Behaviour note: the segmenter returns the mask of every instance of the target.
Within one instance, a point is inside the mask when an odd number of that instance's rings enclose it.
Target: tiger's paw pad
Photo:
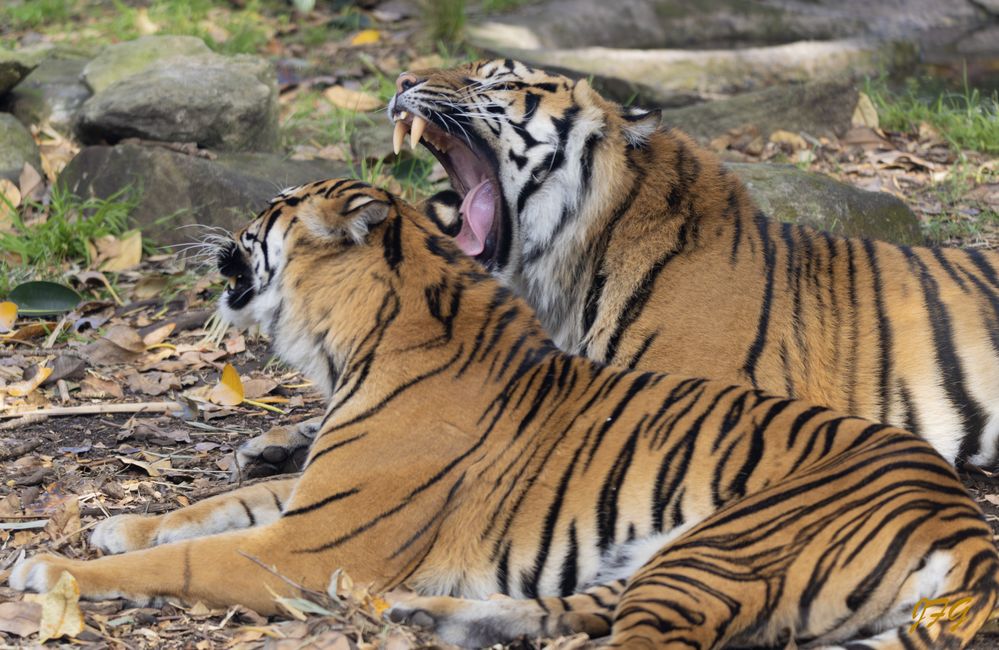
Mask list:
[[[236,452],[236,465],[230,478],[235,481],[240,479],[264,477],[287,473],[295,473],[303,469],[312,442],[320,426],[320,420],[315,419],[285,427],[276,427],[244,443]]]
[[[106,554],[117,554],[147,548],[154,545],[154,541],[150,537],[147,530],[147,524],[151,518],[143,515],[131,515],[127,514],[111,517],[99,523],[91,534],[90,545]]]

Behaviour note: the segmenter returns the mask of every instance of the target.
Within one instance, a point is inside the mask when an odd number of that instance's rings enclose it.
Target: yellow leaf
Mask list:
[[[58,581],[51,590],[43,594],[28,594],[24,599],[39,603],[42,607],[42,613],[38,640],[41,644],[48,640],[65,636],[74,637],[82,632],[84,628],[84,622],[82,613],[79,607],[79,587],[76,581],[70,573],[63,571]]]
[[[208,400],[213,403],[224,406],[236,406],[243,402],[244,398],[244,391],[241,379],[237,371],[232,365],[227,363],[224,367],[220,377],[219,383],[214,386],[208,395]]]
[[[10,332],[13,328],[17,315],[17,306],[15,303],[8,301],[0,302],[0,333]]]
[[[862,92],[858,94],[858,101],[851,119],[851,126],[856,127],[867,127],[873,129],[879,128],[879,120],[876,108],[869,96]]]
[[[145,335],[142,340],[147,349],[160,344],[172,333],[176,326],[176,323],[168,323],[152,331]]]
[[[118,455],[116,458],[124,464],[134,466],[143,470],[151,477],[161,477],[161,470],[169,470],[173,468],[169,458],[164,458],[150,462]]]
[[[371,600],[371,604],[376,616],[380,618],[385,611],[392,606],[383,598],[379,596],[372,596]]]
[[[53,369],[48,367],[41,367],[31,379],[25,380],[7,385],[6,389],[6,393],[13,397],[23,397],[32,392],[51,375]]]
[[[137,230],[132,230],[122,236],[118,241],[118,248],[111,253],[100,266],[100,271],[118,272],[128,270],[140,264],[142,253],[141,231]]]
[[[358,112],[363,112],[372,111],[379,108],[384,104],[376,97],[364,92],[351,90],[339,85],[335,85],[325,90],[324,93],[325,98],[337,107]]]
[[[357,33],[351,40],[350,45],[357,46],[377,43],[380,39],[380,32],[376,29],[366,29]]]
[[[16,208],[20,206],[22,198],[21,192],[13,182],[4,178],[0,178],[0,203],[9,203],[11,208]]]
[[[148,10],[143,7],[136,12],[135,19],[135,26],[138,32],[143,35],[149,35],[157,33],[161,27],[151,20],[148,14]]]

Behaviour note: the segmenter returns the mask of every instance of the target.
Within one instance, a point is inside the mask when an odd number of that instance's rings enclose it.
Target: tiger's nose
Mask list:
[[[412,73],[408,72],[404,72],[397,77],[396,85],[397,93],[402,93],[417,85],[421,81],[418,77]]]

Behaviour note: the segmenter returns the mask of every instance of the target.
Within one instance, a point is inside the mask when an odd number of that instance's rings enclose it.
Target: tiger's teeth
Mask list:
[[[237,280],[235,277],[232,277],[228,278],[228,285],[230,289],[235,289],[237,284]]]
[[[404,120],[408,118],[408,112],[406,111],[402,111],[399,115],[399,120]]]
[[[395,154],[398,155],[402,149],[404,137],[407,131],[406,124],[401,119],[395,123],[393,135],[393,149]]]
[[[412,149],[416,148],[420,141],[424,132],[427,123],[425,119],[419,116],[414,116],[410,133],[410,144]]]

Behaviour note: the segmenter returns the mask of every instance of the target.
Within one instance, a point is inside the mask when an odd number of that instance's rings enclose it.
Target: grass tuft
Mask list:
[[[47,218],[26,224],[21,214],[0,196],[0,211],[9,214],[14,232],[0,232],[0,254],[5,258],[18,257],[22,266],[37,269],[42,275],[68,260],[89,265],[91,260],[87,242],[108,235],[118,236],[128,230],[128,218],[139,202],[128,187],[105,199],[92,198],[83,200],[57,184],[52,191],[50,203],[47,207]],[[28,208],[38,212],[43,210],[42,205],[32,204]]]
[[[870,96],[878,111],[880,125],[887,130],[903,132],[917,132],[921,122],[926,122],[939,131],[955,150],[973,150],[991,154],[999,154],[999,93],[984,97],[978,89],[970,88],[965,80],[963,92],[944,92],[937,94],[935,98],[927,98],[920,90],[919,82],[914,79],[908,80],[905,90],[898,92],[889,91],[883,78],[867,82],[865,92]]]
[[[428,36],[431,42],[452,45],[462,42],[466,16],[466,0],[423,0],[422,4],[424,24],[427,26]]]

